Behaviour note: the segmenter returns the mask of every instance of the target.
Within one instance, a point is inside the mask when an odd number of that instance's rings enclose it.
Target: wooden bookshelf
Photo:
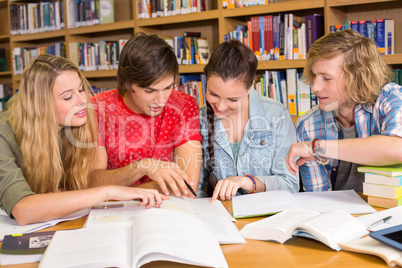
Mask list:
[[[224,35],[235,29],[237,25],[245,25],[253,16],[274,15],[281,13],[292,13],[298,16],[303,16],[316,13],[324,15],[325,31],[329,32],[329,25],[343,24],[347,20],[367,20],[381,18],[393,18],[395,22],[395,55],[384,55],[387,64],[402,66],[402,28],[398,26],[402,24],[402,1],[395,0],[278,0],[272,4],[230,9],[222,9],[222,1],[209,0],[209,10],[203,12],[146,19],[139,19],[138,12],[138,0],[116,0],[114,9],[116,22],[112,23],[75,28],[67,28],[67,0],[62,0],[64,4],[65,29],[56,31],[22,35],[10,36],[10,18],[9,11],[10,1],[0,0],[0,16],[7,19],[7,23],[0,25],[0,45],[8,47],[7,58],[11,63],[11,52],[14,47],[21,46],[39,46],[56,40],[66,42],[67,56],[69,58],[69,42],[76,42],[127,39],[136,32],[141,31],[166,36],[180,36],[185,31],[199,31],[209,41],[211,51],[224,40]],[[259,61],[258,72],[262,72],[266,70],[284,70],[290,68],[303,68],[307,60],[285,60],[281,61]],[[99,88],[111,84],[116,75],[116,70],[102,70],[83,72],[89,81]],[[205,65],[180,65],[179,72],[183,74],[202,73]],[[11,73],[12,65],[8,63],[6,72],[0,76],[12,78],[14,88],[18,88],[19,82],[19,77]]]

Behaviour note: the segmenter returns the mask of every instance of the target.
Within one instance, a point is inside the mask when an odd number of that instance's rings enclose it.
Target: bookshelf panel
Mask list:
[[[31,41],[45,39],[61,37],[63,37],[66,35],[66,31],[64,28],[63,30],[51,31],[39,33],[22,35],[16,35],[9,37],[11,38],[11,42],[28,41]]]
[[[352,0],[354,1],[348,0],[327,0],[327,5],[330,7],[343,6],[354,5],[367,4],[372,3],[391,2],[396,2],[399,0]]]
[[[373,1],[365,1],[370,3],[369,4],[363,5],[351,5],[332,8],[331,9],[332,12],[329,15],[330,19],[326,28],[329,33],[329,26],[339,24],[345,24],[345,21],[376,20],[375,19],[393,18],[395,24],[394,31],[395,49],[395,53],[402,53],[402,16],[401,18],[402,10],[402,1],[376,1],[374,4]]]
[[[7,1],[0,1],[0,18],[2,18],[2,22],[0,24],[0,35],[6,35],[10,34],[10,27],[9,22],[10,24],[9,17],[9,13],[8,8]]]
[[[263,14],[283,12],[294,12],[300,10],[312,9],[317,8],[324,8],[325,3],[324,0],[298,0],[292,1],[282,2],[264,5],[253,6],[240,8],[228,9],[224,9],[222,12],[223,17],[251,16],[257,16]]]
[[[198,21],[197,23],[188,22],[177,24],[153,25],[149,27],[136,27],[135,30],[136,32],[140,31],[144,32],[148,34],[156,34],[162,37],[166,37],[183,36],[183,32],[201,32],[201,37],[207,39],[209,43],[209,47],[211,52],[216,47],[219,45],[219,39],[218,20],[215,19],[213,20]]]
[[[125,21],[134,19],[133,14],[133,1],[131,0],[114,0],[114,14],[115,22]],[[108,25],[106,24],[100,24],[103,25]]]
[[[202,12],[186,14],[170,16],[146,19],[139,19],[136,24],[138,26],[155,26],[166,24],[171,24],[187,22],[191,22],[218,19],[219,15],[219,10],[209,10],[211,11],[206,11]]]
[[[71,28],[67,30],[69,35],[82,35],[96,33],[102,33],[112,31],[127,29],[133,31],[134,24],[134,20],[127,20],[125,21],[121,21],[113,23],[105,24],[100,24],[92,26],[88,26],[75,28]]]
[[[83,72],[84,76],[88,79],[105,78],[115,78],[116,80],[117,70],[113,69],[115,70],[105,70],[89,71],[85,71]]]
[[[298,68],[303,68],[306,63],[306,59],[298,59],[296,60],[279,60],[259,61],[258,64],[258,70],[277,70],[281,69]]]
[[[203,70],[206,65],[207,64],[197,64],[193,65],[179,65],[179,73],[182,74],[200,73],[201,73],[205,72]]]

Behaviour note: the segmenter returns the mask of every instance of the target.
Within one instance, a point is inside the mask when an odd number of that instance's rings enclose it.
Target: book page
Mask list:
[[[19,225],[15,219],[11,219],[7,215],[0,215],[0,241],[2,241],[5,235],[18,234],[29,233],[44,229],[48,227],[53,226],[60,222],[72,220],[85,216],[89,213],[89,209],[84,209],[67,215],[58,219],[53,220],[45,222],[25,225],[23,226]]]
[[[377,211],[373,208],[366,202],[353,190],[339,190],[337,191],[311,192],[301,192],[293,194],[295,198],[300,205],[302,209],[309,210],[313,210],[322,213],[335,209],[338,209],[346,212],[350,214],[355,214],[372,213]]]
[[[76,267],[80,266],[91,267],[130,267],[131,259],[131,227],[126,225],[112,224],[114,225],[101,225],[88,228],[64,231],[57,231],[54,236],[50,244],[46,250],[40,263],[39,267],[43,268],[66,267]]]
[[[340,247],[344,250],[361,253],[371,254],[382,258],[390,267],[393,260],[402,267],[402,256],[401,251],[373,238],[369,236],[360,239],[339,243]]]
[[[133,267],[138,267],[153,260],[166,260],[195,265],[217,267],[227,267],[227,263],[224,259],[221,249],[215,237],[209,233],[204,223],[197,218],[184,213],[159,209],[161,210],[147,210],[134,220],[132,237],[133,243]]]
[[[402,206],[392,208],[388,209],[371,214],[361,216],[357,217],[358,220],[362,222],[369,231],[375,231],[383,229],[402,224]],[[386,221],[385,222],[382,220],[386,219]],[[390,217],[392,218],[387,218]]]
[[[301,208],[294,197],[293,194],[288,191],[282,190],[276,190],[274,191],[269,191],[246,195],[234,196],[232,199],[232,206],[233,216],[236,218],[240,218],[247,217],[264,215],[276,213],[285,210],[300,210]]]
[[[316,217],[320,215],[319,213],[312,211],[295,211],[287,210],[277,214],[255,222],[250,223],[243,227],[240,233],[246,238],[260,240],[270,240],[277,241],[283,243],[292,237],[292,233],[293,231],[292,226],[299,224],[299,223]]]
[[[222,216],[208,215],[200,215],[196,217],[205,223],[209,227],[216,237],[220,245],[221,244],[237,244],[246,243],[245,239],[243,238],[235,224],[226,217]]]
[[[336,250],[340,249],[337,243],[346,241],[356,239],[368,234],[368,232],[363,224],[355,218],[349,214],[343,211],[339,210],[332,210],[329,212],[327,212],[319,216],[301,223],[294,226],[295,231],[294,235],[303,235],[302,233],[298,234],[298,230],[302,232],[306,231],[317,238],[324,243],[330,247]]]

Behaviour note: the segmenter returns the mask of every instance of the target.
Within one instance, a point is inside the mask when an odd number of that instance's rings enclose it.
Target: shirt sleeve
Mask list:
[[[180,117],[178,126],[175,126],[177,130],[175,131],[174,144],[174,148],[178,147],[183,144],[189,141],[194,140],[202,142],[202,138],[200,134],[199,112],[199,108],[197,103],[195,99],[189,96],[188,99],[180,110],[179,114],[180,112],[179,119]]]
[[[382,119],[381,124],[381,134],[385,135],[402,137],[402,88],[398,86],[400,88],[394,90],[388,94],[384,101],[381,102],[380,107],[380,118]]]
[[[35,194],[31,189],[24,177],[23,173],[21,169],[17,164],[17,158],[10,145],[10,140],[11,138],[6,135],[0,134],[0,201],[0,207],[5,210],[8,215],[12,218],[11,212],[15,204],[21,199],[26,196]]]
[[[316,191],[327,191],[331,189],[331,180],[330,176],[324,166],[320,165],[317,161],[311,161],[306,163],[299,167],[301,178],[302,178],[304,190],[307,192]],[[296,132],[297,140],[298,142],[309,141],[315,137],[309,137],[303,123],[297,125]]]

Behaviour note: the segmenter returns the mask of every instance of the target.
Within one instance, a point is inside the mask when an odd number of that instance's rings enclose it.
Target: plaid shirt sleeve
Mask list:
[[[302,176],[304,191],[326,191],[331,190],[331,182],[330,173],[332,161],[328,164],[324,166],[317,163],[317,161],[310,161],[300,166],[300,175]],[[299,119],[296,125],[296,134],[298,142],[310,141],[316,138],[319,139],[326,139],[326,128],[323,126],[324,122],[317,105],[316,107],[308,112]]]

